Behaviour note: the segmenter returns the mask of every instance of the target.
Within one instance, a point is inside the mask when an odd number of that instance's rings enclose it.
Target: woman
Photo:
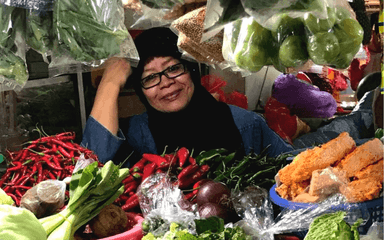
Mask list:
[[[122,59],[112,59],[106,68],[96,94],[94,105],[84,131],[82,145],[94,150],[102,162],[113,159],[118,151],[130,152],[133,150],[137,157],[145,153],[162,154],[166,148],[169,153],[181,147],[185,147],[197,154],[204,150],[223,148],[233,151],[241,150],[244,155],[252,151],[259,153],[269,145],[268,152],[270,156],[276,156],[281,153],[293,150],[291,146],[283,141],[279,136],[268,127],[264,119],[255,113],[219,102],[200,84],[200,76],[197,65],[183,60],[177,46],[177,37],[170,29],[161,27],[144,31],[134,40],[140,57],[140,61],[137,68],[132,71],[128,62]],[[145,106],[147,111],[140,115],[132,116],[127,124],[123,126],[119,126],[117,107],[117,100],[120,89],[124,87],[129,76],[128,84],[132,84],[138,96]]]

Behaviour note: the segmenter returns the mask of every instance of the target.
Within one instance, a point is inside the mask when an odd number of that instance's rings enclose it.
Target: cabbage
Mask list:
[[[6,194],[6,192],[0,188],[0,205],[12,205],[14,202],[12,198]]]
[[[30,211],[26,209],[8,205],[0,205],[0,227],[1,225],[0,234],[0,239],[13,240],[47,240],[47,235],[43,227],[39,221],[34,214]]]

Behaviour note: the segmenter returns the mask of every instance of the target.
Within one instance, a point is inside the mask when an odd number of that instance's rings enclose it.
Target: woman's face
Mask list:
[[[171,79],[164,75],[161,76],[161,82],[157,85],[149,89],[142,88],[144,94],[149,104],[154,108],[159,111],[164,112],[176,112],[181,110],[185,108],[189,103],[192,97],[194,90],[194,85],[191,79],[189,72],[185,72],[185,73],[173,79]],[[142,75],[142,79],[143,78],[148,76],[162,71],[169,67],[179,63],[179,61],[171,57],[156,57],[144,66],[144,70]]]

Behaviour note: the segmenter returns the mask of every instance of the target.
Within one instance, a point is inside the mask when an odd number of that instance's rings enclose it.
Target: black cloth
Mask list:
[[[135,43],[140,57],[140,61],[129,80],[133,85],[137,94],[142,102],[145,106],[148,114],[149,127],[154,138],[158,152],[162,153],[167,146],[167,151],[171,152],[180,147],[186,147],[191,151],[198,153],[204,150],[208,150],[216,148],[225,148],[231,151],[242,149],[242,138],[239,131],[236,126],[229,108],[227,104],[218,102],[201,84],[200,72],[198,64],[187,61],[181,58],[182,55],[177,46],[177,36],[169,28],[163,27],[148,29],[135,38]],[[158,111],[149,105],[143,93],[140,83],[141,76],[145,65],[154,57],[158,57],[170,56],[183,62],[187,67],[195,86],[195,90],[190,103],[186,108],[178,112],[172,113],[166,113]]]

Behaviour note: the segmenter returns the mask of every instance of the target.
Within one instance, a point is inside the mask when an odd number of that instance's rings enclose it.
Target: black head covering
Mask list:
[[[218,148],[225,148],[231,151],[242,149],[242,138],[235,124],[230,110],[227,104],[218,102],[201,84],[198,64],[183,60],[177,46],[177,36],[169,28],[163,27],[158,27],[147,30],[138,35],[135,40],[136,47],[139,53],[140,61],[137,68],[133,70],[133,73],[129,82],[133,83],[136,92],[140,99],[146,107],[148,115],[149,127],[154,138],[158,153],[162,153],[166,147],[169,152],[181,147],[187,147],[190,151],[194,150],[195,154],[204,150],[208,150]],[[195,86],[195,90],[190,103],[186,108],[178,112],[172,113],[166,113],[158,111],[151,106],[147,101],[143,93],[140,83],[141,76],[146,63],[154,57],[160,56],[171,56],[186,64],[187,67]]]

